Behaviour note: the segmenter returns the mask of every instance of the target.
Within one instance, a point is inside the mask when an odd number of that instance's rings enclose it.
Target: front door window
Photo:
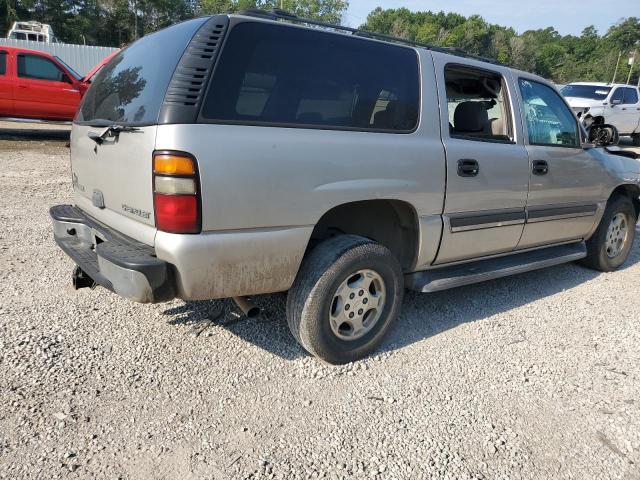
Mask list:
[[[575,116],[556,91],[550,87],[532,80],[520,79],[519,85],[523,100],[526,123],[530,144],[537,145],[565,147],[578,147],[580,140],[578,125]]]
[[[18,76],[22,78],[53,81],[63,81],[64,77],[64,73],[55,63],[48,59],[39,55],[21,54],[18,57]]]

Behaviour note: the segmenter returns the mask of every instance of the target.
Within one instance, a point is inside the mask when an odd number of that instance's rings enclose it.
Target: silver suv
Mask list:
[[[288,291],[287,316],[293,336],[311,353],[331,363],[349,362],[370,353],[380,342],[400,312],[404,289],[431,292],[576,260],[598,270],[610,271],[622,266],[632,246],[640,204],[640,162],[588,145],[577,119],[553,86],[542,78],[464,53],[411,44],[366,32],[304,20],[284,14],[251,11],[241,15],[221,15],[187,21],[144,37],[117,55],[96,77],[73,122],[71,156],[75,204],[51,208],[56,242],[77,264],[73,277],[77,288],[98,284],[137,302],[214,299]]]

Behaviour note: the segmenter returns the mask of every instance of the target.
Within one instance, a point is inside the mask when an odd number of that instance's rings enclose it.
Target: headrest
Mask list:
[[[484,132],[489,122],[488,113],[484,103],[480,102],[467,101],[459,104],[456,108],[454,114],[454,127],[457,132],[479,133]]]

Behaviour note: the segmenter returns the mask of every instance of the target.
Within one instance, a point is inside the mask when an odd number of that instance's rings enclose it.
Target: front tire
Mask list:
[[[587,256],[582,263],[588,267],[600,271],[609,272],[618,269],[627,259],[634,241],[635,227],[637,220],[636,212],[632,202],[627,196],[616,196],[609,201],[599,225],[592,237],[586,242],[587,248]]]
[[[384,246],[363,237],[352,235],[340,235],[321,243],[305,258],[287,298],[287,319],[292,334],[305,350],[331,364],[342,364],[360,359],[372,352],[380,343],[399,314],[404,291],[402,270],[395,256]]]

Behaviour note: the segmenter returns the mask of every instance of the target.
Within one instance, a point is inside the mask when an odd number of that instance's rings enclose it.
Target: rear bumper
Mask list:
[[[53,221],[55,241],[66,254],[90,277],[98,284],[122,296],[141,303],[155,303],[171,300],[177,295],[172,265],[157,258],[153,248],[123,235],[98,222],[76,207],[69,205],[57,205],[49,210]]]

